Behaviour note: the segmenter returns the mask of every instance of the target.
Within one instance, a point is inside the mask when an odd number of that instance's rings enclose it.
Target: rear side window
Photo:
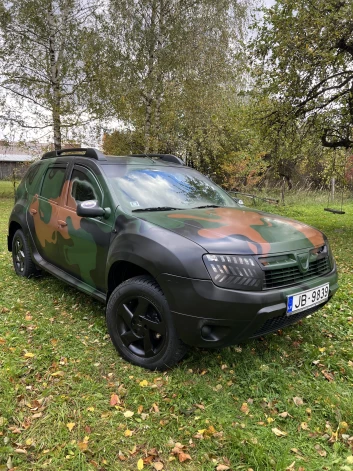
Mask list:
[[[28,170],[24,178],[25,186],[26,186],[26,190],[30,192],[30,193],[34,193],[38,192],[38,188],[37,185],[33,185],[37,179],[38,178],[36,178],[41,167],[42,166],[38,163],[31,165],[31,166]]]
[[[56,199],[60,196],[62,189],[64,183],[65,177],[66,168],[60,167],[49,167],[46,172],[43,182],[41,190],[41,196],[48,199]]]

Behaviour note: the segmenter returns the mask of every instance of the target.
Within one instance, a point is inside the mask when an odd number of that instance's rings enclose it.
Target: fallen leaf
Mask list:
[[[323,370],[320,372],[324,375],[325,379],[329,381],[330,382],[334,381],[334,377],[332,373],[325,371],[327,370]]]
[[[144,468],[144,464],[142,459],[139,459],[137,463],[137,468],[138,470],[142,470]]]
[[[205,406],[201,404],[195,404],[195,407],[199,408],[201,410],[205,410]]]
[[[181,451],[178,455],[178,458],[179,462],[183,462],[189,460],[191,460],[192,459],[190,455],[186,453],[182,452]]]
[[[71,422],[69,423],[67,423],[66,426],[69,430],[71,432],[75,426],[76,424]]]
[[[126,431],[125,429],[124,436],[127,437],[131,437],[132,435],[132,431],[128,429]]]
[[[139,408],[137,410],[138,414],[141,414],[143,410],[143,406],[141,405],[137,407]]]
[[[353,456],[351,455],[347,457],[346,460],[348,464],[353,464]]]
[[[272,432],[277,436],[279,437],[284,436],[288,435],[287,434],[286,432],[279,430],[281,429],[276,428],[272,428]]]
[[[14,450],[16,452],[14,453],[23,454],[27,454],[27,451],[24,449],[18,448]]]
[[[92,406],[89,407],[88,406],[86,410],[92,412],[96,409]]]
[[[80,450],[81,451],[83,452],[88,450],[88,442],[84,441],[80,442],[77,443],[77,444]]]
[[[133,416],[135,414],[133,413],[135,412],[131,411],[127,410],[129,411],[125,411],[123,414],[125,418],[129,418]]]
[[[159,408],[157,404],[155,402],[154,404],[153,402],[152,407],[155,413],[159,413]]]
[[[295,469],[295,463],[297,462],[293,461],[286,469],[286,471],[291,471]]]
[[[121,402],[118,395],[114,393],[111,395],[110,402],[110,406],[114,407],[116,405],[121,403]]]
[[[55,377],[60,376],[64,376],[64,372],[62,371],[58,371],[53,373],[49,376]]]
[[[147,380],[143,380],[138,384],[142,387],[147,387],[149,383],[148,382]]]
[[[283,412],[277,415],[282,418],[286,418],[291,415],[286,411],[284,412]]]
[[[245,402],[244,402],[241,407],[240,410],[242,412],[246,414],[247,415],[248,415],[250,411],[247,403]]]
[[[216,471],[226,471],[230,469],[230,467],[222,464],[220,464],[216,467]]]
[[[25,358],[32,358],[36,355],[35,354],[28,352],[27,351],[24,355]]]
[[[293,403],[294,401],[295,405],[300,406],[302,406],[304,403],[303,399],[300,397],[293,397]]]
[[[323,457],[325,457],[327,454],[328,453],[319,446],[321,445],[315,445],[315,448],[319,455]]]
[[[164,466],[162,462],[155,462],[151,464],[153,465],[153,466],[156,471],[160,471],[164,469],[163,468]]]

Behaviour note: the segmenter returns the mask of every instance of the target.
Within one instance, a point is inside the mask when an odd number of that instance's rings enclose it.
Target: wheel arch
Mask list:
[[[13,238],[17,230],[21,229],[22,230],[23,230],[21,224],[20,224],[16,221],[11,221],[10,226],[9,224],[8,243],[8,251],[11,252],[12,252],[12,244]]]
[[[147,275],[154,279],[157,283],[155,276],[139,264],[124,260],[119,260],[112,264],[109,270],[107,282],[107,303],[110,296],[116,287],[125,281],[136,276]]]

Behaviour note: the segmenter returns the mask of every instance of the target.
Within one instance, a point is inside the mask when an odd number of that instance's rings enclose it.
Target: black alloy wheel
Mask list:
[[[117,311],[117,329],[121,339],[126,347],[134,354],[146,358],[152,357],[160,352],[166,339],[166,328],[165,323],[161,318],[155,306],[147,299],[141,296],[132,296],[131,298],[119,304]]]
[[[147,276],[138,276],[124,282],[115,289],[110,298],[107,307],[107,324],[109,333],[116,348],[123,358],[130,362],[151,370],[164,370],[176,364],[186,353],[187,347],[177,336],[167,302],[161,289],[154,279]]]
[[[16,273],[20,276],[25,277],[29,277],[35,273],[36,269],[35,265],[32,260],[28,243],[26,239],[22,230],[18,229],[15,234],[13,238],[12,245],[12,253],[13,263]]]

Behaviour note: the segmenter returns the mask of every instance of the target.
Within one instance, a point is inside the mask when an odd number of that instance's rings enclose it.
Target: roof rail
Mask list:
[[[63,149],[51,151],[46,153],[42,156],[41,160],[46,159],[58,157],[64,156],[61,154],[75,155],[84,157],[88,157],[97,160],[107,160],[105,155],[99,151],[93,148],[69,148],[67,149]],[[84,154],[78,154],[78,152],[84,152]]]
[[[158,158],[163,161],[168,162],[175,163],[181,165],[185,165],[184,161],[178,157],[174,155],[170,154],[134,154],[127,156],[130,157],[143,157],[154,158]]]

